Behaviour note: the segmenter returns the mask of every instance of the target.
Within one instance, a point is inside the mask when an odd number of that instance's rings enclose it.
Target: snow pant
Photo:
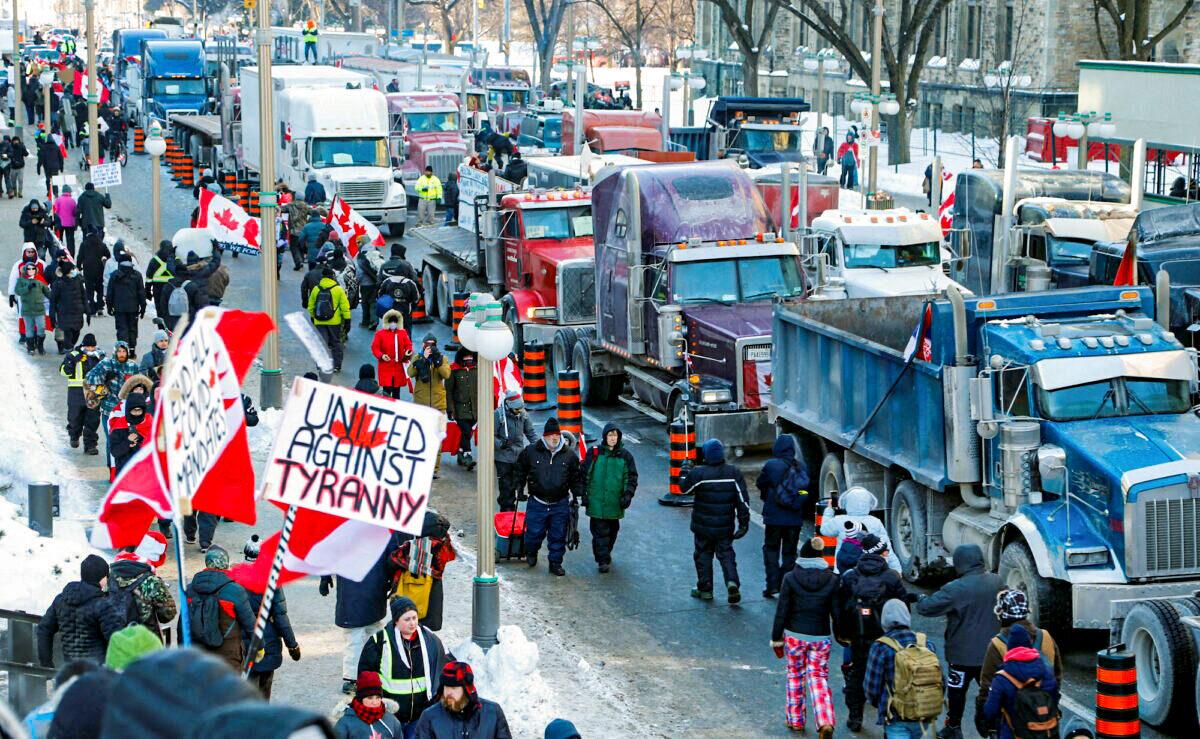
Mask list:
[[[275,671],[270,671],[251,673],[250,677],[252,684],[256,685],[262,695],[264,700],[270,702],[273,679]]]
[[[843,165],[841,171],[839,178],[839,184],[844,189],[853,189],[857,187],[858,183],[858,175],[856,166],[847,166]]]
[[[981,666],[968,666],[953,664],[949,664],[947,668],[946,684],[947,702],[946,726],[957,727],[961,725],[966,703],[968,690],[972,681],[978,684],[980,678]]]
[[[343,680],[356,681],[358,673],[358,665],[363,648],[368,640],[372,638],[383,626],[385,622],[381,621],[361,627],[342,628],[344,640],[342,660],[342,670]]]
[[[806,723],[806,701],[812,708],[815,727],[835,726],[835,716],[832,697],[828,680],[828,669],[832,642],[830,637],[817,641],[808,641],[785,635],[786,679],[786,721],[789,728],[803,730]]]
[[[496,461],[496,474],[499,490],[499,494],[497,499],[498,507],[501,512],[516,511],[516,500],[518,479],[517,472],[517,465],[513,463]]]
[[[342,328],[341,324],[326,325],[318,323],[315,327],[329,349],[332,356],[335,370],[340,370],[343,360]]]
[[[376,322],[375,309],[377,285],[360,285],[360,304],[362,315],[362,326],[366,327],[370,327],[374,326]]]
[[[872,639],[856,637],[851,644],[851,660],[849,664],[843,664],[843,669],[845,684],[843,692],[849,720],[862,720],[866,698],[864,684],[866,666]]]
[[[68,388],[67,403],[67,429],[69,438],[73,441],[82,437],[84,449],[96,449],[98,444],[98,430],[100,419],[99,409],[89,409],[86,404],[83,389],[79,387]]]
[[[425,198],[419,198],[418,203],[418,215],[417,226],[433,225],[434,221],[436,205],[436,200]]]
[[[138,313],[134,312],[118,312],[114,313],[116,337],[118,341],[123,341],[127,343],[131,352],[136,352],[138,333]]]
[[[784,526],[768,524],[765,527],[763,549],[766,589],[778,593],[780,589],[783,575],[793,569],[797,555],[797,548],[802,526]]]
[[[62,328],[63,338],[59,344],[60,354],[74,347],[79,338],[81,329],[71,328]]]
[[[63,226],[62,230],[63,238],[67,249],[74,260],[76,250],[76,239],[75,239],[77,228],[74,226],[68,227]]]
[[[220,517],[210,513],[200,511],[184,517],[184,529],[185,537],[190,538],[198,534],[199,545],[203,548],[211,546]]]
[[[546,538],[550,564],[561,564],[565,554],[570,512],[570,498],[567,497],[553,504],[547,504],[531,496],[527,506],[524,542],[527,556],[535,556],[539,553],[543,540]]]
[[[589,518],[589,527],[591,535],[593,554],[597,565],[606,565],[611,564],[611,554],[620,529],[621,520],[616,519]]]
[[[816,161],[816,168],[818,173],[824,175],[828,167],[829,163],[829,158],[822,156],[817,156]]]
[[[304,57],[306,62],[310,60],[310,54],[311,56],[311,61],[314,65],[318,63],[317,52],[317,44],[314,42],[305,42],[304,47]]]
[[[697,589],[702,592],[713,592],[713,561],[714,555],[720,565],[726,585],[740,585],[732,536],[717,538],[711,538],[694,533],[694,560],[697,573]]]
[[[459,443],[457,452],[461,454],[470,454],[471,450],[471,438],[476,422],[474,419],[465,420],[456,418],[455,422],[459,429],[460,433]]]
[[[456,204],[447,204],[445,211],[444,225],[450,225],[455,221],[456,215]]]
[[[85,298],[91,313],[98,314],[104,303],[103,279],[102,274],[91,275],[85,271],[84,275],[85,293]]]

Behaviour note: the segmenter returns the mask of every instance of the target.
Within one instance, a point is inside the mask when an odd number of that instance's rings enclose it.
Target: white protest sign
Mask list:
[[[92,183],[97,187],[110,187],[122,185],[122,174],[119,162],[108,162],[108,163],[92,165],[90,171],[90,178]]]
[[[462,227],[473,231],[475,222],[475,203],[477,197],[485,196],[489,193],[488,173],[467,164],[460,164],[458,168],[459,178],[458,224]],[[513,189],[513,185],[497,176],[496,183],[497,193],[509,192]]]
[[[202,319],[192,324],[179,343],[177,352],[170,364],[160,395],[164,421],[169,488],[175,497],[191,499],[239,426],[239,416],[243,413],[238,382],[226,349],[213,329],[213,323]]]
[[[419,536],[430,494],[435,461],[440,454],[447,420],[440,410],[304,379],[297,378],[287,401],[266,472],[263,492],[270,500],[382,526]]]

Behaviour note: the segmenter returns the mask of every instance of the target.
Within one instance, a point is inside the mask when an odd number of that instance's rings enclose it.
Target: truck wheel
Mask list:
[[[552,366],[551,371],[555,373],[572,369],[573,352],[577,337],[576,329],[568,328],[563,328],[556,331],[553,340],[551,355]]]
[[[1187,626],[1181,621],[1179,613],[1168,602],[1149,600],[1137,605],[1130,611],[1123,624],[1121,639],[1133,653],[1136,661],[1140,718],[1151,725],[1160,726],[1189,712],[1189,698],[1194,698],[1194,687],[1191,683],[1195,667],[1192,639]]]
[[[572,349],[572,368],[577,371],[579,378],[579,393],[582,403],[586,405],[596,405],[595,390],[595,379],[591,374],[589,357],[590,351],[586,341],[576,341]]]
[[[823,459],[820,467],[819,488],[819,503],[836,507],[840,494],[845,491],[847,487],[842,462],[836,454],[828,453]]]
[[[1031,613],[1030,621],[1054,634],[1066,634],[1072,626],[1070,592],[1063,582],[1043,578],[1038,572],[1032,554],[1022,541],[1013,541],[1006,545],[1001,554],[998,572],[1008,588],[1021,589],[1028,596]]]
[[[667,420],[668,424],[673,423],[683,415],[687,414],[690,421],[690,416],[686,400],[682,392],[676,392],[669,397],[667,412]]]
[[[926,538],[926,515],[923,491],[919,485],[911,480],[904,480],[898,484],[892,497],[888,524],[892,550],[900,562],[902,572],[907,580],[915,582],[920,580],[920,565],[926,561],[925,542]]]

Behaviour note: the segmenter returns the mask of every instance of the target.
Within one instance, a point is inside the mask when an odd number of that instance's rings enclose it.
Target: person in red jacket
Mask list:
[[[152,423],[150,414],[146,410],[147,404],[145,395],[139,394],[132,394],[123,401],[124,414],[110,417],[109,430],[109,444],[114,461],[114,474],[119,473],[127,462],[148,439],[152,432]]]
[[[411,357],[413,348],[411,339],[402,326],[403,318],[397,310],[388,310],[383,317],[383,327],[376,332],[371,348],[372,353],[378,360],[378,381],[385,395],[399,399],[400,387],[409,387],[409,382],[406,372],[406,365]]]

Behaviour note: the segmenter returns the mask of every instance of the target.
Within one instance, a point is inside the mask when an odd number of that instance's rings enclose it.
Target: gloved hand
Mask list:
[[[319,592],[322,597],[327,597],[333,586],[333,579],[329,576],[324,576],[320,578]]]
[[[522,490],[517,492],[516,496],[516,500],[522,502],[527,501],[529,496],[526,490]]]
[[[748,532],[749,527],[748,523],[739,523],[737,528],[733,535],[733,539],[736,540],[743,538]]]
[[[9,298],[9,304],[11,308],[15,308],[16,306],[16,299],[15,295],[10,295]]]
[[[300,661],[301,657],[301,650],[298,644],[293,647],[288,647],[288,652],[290,656],[293,661]]]
[[[623,494],[620,498],[620,508],[624,510],[628,509],[631,505],[633,495]]]

